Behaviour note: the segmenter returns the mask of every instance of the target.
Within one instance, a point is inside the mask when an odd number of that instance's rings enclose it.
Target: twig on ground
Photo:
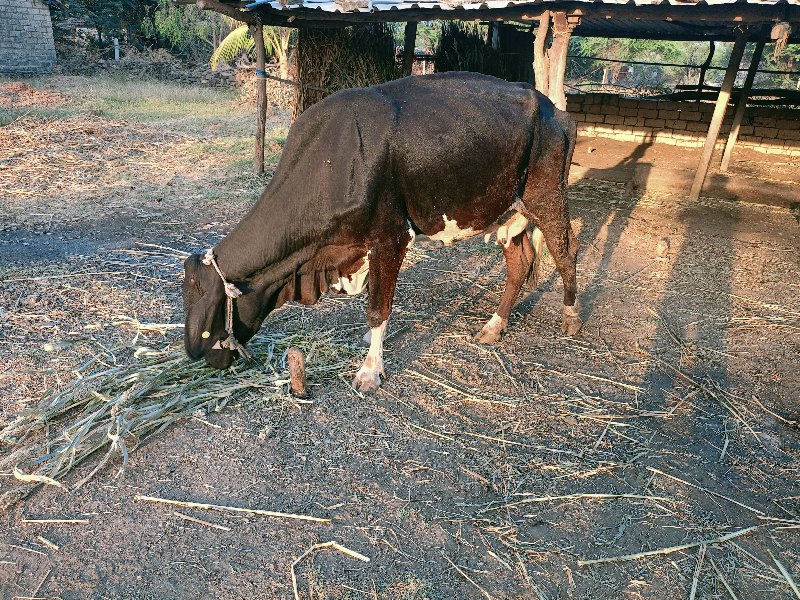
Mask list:
[[[586,566],[590,565],[635,560],[652,556],[668,554],[705,545],[719,544],[741,536],[749,534],[758,529],[760,525],[750,526],[750,527],[726,534],[718,538],[710,539],[648,551],[630,554],[614,557],[606,557],[597,559],[585,560],[580,560],[577,562],[578,566]]]
[[[331,522],[331,519],[292,513],[287,513],[258,509],[253,509],[195,502],[170,499],[140,495],[137,495],[133,498],[138,501],[143,501],[173,505],[182,507],[252,514],[264,516],[327,523]]]
[[[443,553],[442,555],[453,568],[463,577],[476,588],[478,589],[487,600],[493,600],[493,597],[482,587],[476,582],[464,571],[455,564],[447,555]]]
[[[648,466],[647,469],[652,472],[669,478],[704,492],[732,503],[759,515],[764,515],[764,512],[729,497],[713,491],[670,474],[653,467]]]
[[[720,580],[730,596],[732,600],[739,600],[737,596],[728,582],[721,571],[717,566],[712,556],[709,553],[709,561],[717,575]]]
[[[184,514],[178,511],[173,511],[173,514],[181,519],[223,531],[231,531],[231,528],[210,522]]]
[[[773,553],[769,548],[768,552],[770,556],[789,586],[792,590],[797,598],[800,599],[800,592],[790,573],[782,563]]]
[[[701,545],[698,554],[697,563],[692,582],[691,591],[690,590],[689,600],[694,600],[696,596],[699,581],[699,577],[701,572],[706,552],[706,545]]]
[[[292,562],[290,569],[293,591],[295,600],[300,600],[299,590],[298,589],[295,568],[303,559],[313,552],[321,549],[330,548],[337,550],[351,557],[364,562],[370,562],[369,557],[365,556],[342,545],[334,541],[319,543],[313,545],[307,550]]]

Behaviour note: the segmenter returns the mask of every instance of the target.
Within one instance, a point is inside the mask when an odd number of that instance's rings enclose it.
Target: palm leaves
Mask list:
[[[220,61],[231,62],[243,54],[254,56],[255,42],[247,25],[242,25],[234,30],[222,40],[210,58],[210,65],[213,71],[217,69]],[[290,29],[269,26],[264,28],[264,41],[267,58],[277,59],[281,67],[282,76],[287,77],[285,72],[291,36]]]

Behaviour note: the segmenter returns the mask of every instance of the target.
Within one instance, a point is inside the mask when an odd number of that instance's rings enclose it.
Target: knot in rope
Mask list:
[[[246,348],[236,339],[233,329],[233,300],[242,296],[242,291],[232,283],[228,282],[224,274],[218,266],[213,248],[209,248],[206,252],[202,261],[205,265],[212,266],[221,279],[223,283],[224,290],[226,295],[226,310],[225,329],[228,334],[227,338],[219,343],[220,347],[234,351],[238,351],[242,357],[247,360],[251,360],[252,356]]]

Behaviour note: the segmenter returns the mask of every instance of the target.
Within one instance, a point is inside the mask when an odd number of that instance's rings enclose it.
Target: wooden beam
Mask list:
[[[404,35],[404,42],[402,60],[402,72],[403,76],[408,76],[412,74],[413,65],[418,23],[416,22],[407,22],[405,26]]]
[[[720,167],[721,172],[727,172],[729,167],[733,149],[738,138],[740,128],[748,97],[751,91],[754,80],[763,52],[765,44],[765,40],[759,40],[756,44],[750,66],[741,92],[738,99],[735,110],[732,125],[723,155]]]
[[[550,71],[548,95],[558,109],[566,110],[566,96],[564,90],[565,75],[569,42],[572,32],[577,24],[577,21],[569,22],[566,13],[555,11],[552,15],[552,33],[553,39],[549,54]]]
[[[700,67],[698,86],[697,90],[698,94],[702,92],[705,82],[706,73],[708,69],[712,62],[715,51],[715,41],[711,40],[709,43],[709,52],[705,60]],[[698,97],[698,102],[700,101]]]
[[[689,200],[695,200],[699,199],[713,154],[715,146],[727,108],[731,93],[739,68],[747,41],[749,32],[746,27],[739,35],[735,43],[716,104],[700,161],[689,196]]]
[[[260,22],[256,14],[251,12],[246,12],[234,6],[228,4],[224,4],[215,0],[197,0],[196,5],[203,10],[209,10],[217,12],[233,18],[239,21],[252,25]]]
[[[548,46],[548,40],[550,33],[550,23],[551,17],[549,11],[544,11],[539,21],[534,40],[534,66],[535,88],[544,95],[548,95],[549,89],[549,78],[550,72]]]
[[[266,58],[266,53],[263,35],[263,27],[260,23],[248,25],[255,43],[256,57],[256,92],[257,120],[254,163],[256,173],[260,175],[265,172],[264,161],[265,132],[267,103],[266,98],[266,74],[265,70]]]

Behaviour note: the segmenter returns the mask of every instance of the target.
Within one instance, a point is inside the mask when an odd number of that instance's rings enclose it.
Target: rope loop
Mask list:
[[[242,292],[237,286],[232,283],[228,282],[224,274],[218,266],[213,248],[209,248],[206,252],[202,261],[206,266],[212,266],[221,279],[223,283],[224,290],[226,295],[226,310],[225,329],[228,334],[227,338],[220,342],[220,347],[234,351],[238,351],[242,357],[249,361],[252,360],[252,355],[236,338],[233,329],[233,301],[243,295]]]

